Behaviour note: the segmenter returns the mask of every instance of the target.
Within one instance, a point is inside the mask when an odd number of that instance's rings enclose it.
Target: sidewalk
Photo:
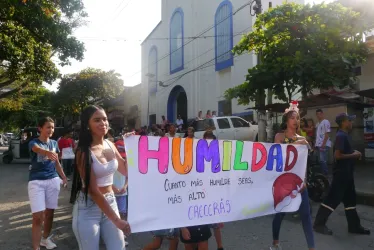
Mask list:
[[[374,206],[374,162],[365,162],[367,163],[360,164],[356,166],[355,171],[355,183],[357,195],[357,202],[360,204],[368,205],[370,206]]]

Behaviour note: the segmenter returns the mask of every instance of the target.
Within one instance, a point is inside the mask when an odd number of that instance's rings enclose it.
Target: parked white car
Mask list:
[[[254,125],[240,117],[234,116],[226,116],[224,117],[216,117],[208,119],[201,120],[197,120],[192,123],[192,127],[194,127],[195,131],[195,138],[202,139],[207,128],[214,128],[213,132],[218,140],[231,140],[254,141],[258,141],[258,125]]]

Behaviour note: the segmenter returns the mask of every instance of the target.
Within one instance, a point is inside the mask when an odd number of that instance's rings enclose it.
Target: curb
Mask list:
[[[365,205],[374,207],[374,193],[368,193],[364,192],[356,191],[357,199],[357,204]]]

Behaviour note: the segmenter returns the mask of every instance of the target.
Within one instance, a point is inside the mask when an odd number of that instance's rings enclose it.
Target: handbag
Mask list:
[[[61,159],[74,159],[75,157],[75,153],[74,155],[73,148],[71,147],[67,147],[69,148],[63,148],[62,151]]]

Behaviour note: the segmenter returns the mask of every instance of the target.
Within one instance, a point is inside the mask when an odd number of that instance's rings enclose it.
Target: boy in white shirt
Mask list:
[[[324,174],[327,175],[328,173],[328,164],[327,166],[328,158],[328,153],[331,147],[331,142],[330,137],[331,127],[330,122],[326,119],[324,118],[324,114],[322,109],[317,109],[316,111],[316,115],[319,122],[316,133],[316,141],[315,146],[319,155],[319,159],[321,168]]]

